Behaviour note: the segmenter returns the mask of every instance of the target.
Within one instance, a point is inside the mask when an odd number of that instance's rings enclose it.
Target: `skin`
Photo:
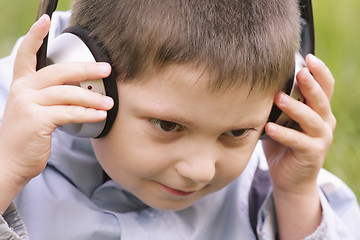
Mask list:
[[[275,102],[280,109],[286,113],[300,125],[301,131],[285,128],[276,124],[268,123],[265,130],[272,140],[263,142],[264,149],[269,165],[278,224],[280,239],[301,239],[312,233],[321,222],[321,207],[319,201],[319,197],[316,183],[318,174],[323,164],[327,152],[333,140],[333,134],[336,124],[336,120],[331,110],[330,101],[333,93],[335,81],[330,71],[322,61],[312,55],[306,56],[306,64],[308,69],[304,68],[298,73],[297,78],[300,90],[305,98],[306,105],[293,99],[282,93],[276,96]]]
[[[91,140],[100,163],[108,174],[117,182],[154,208],[173,210],[185,208],[203,196],[224,187],[240,175],[246,165],[264,126],[269,138],[263,144],[269,165],[280,239],[300,239],[312,233],[318,226],[321,220],[321,209],[316,180],[331,142],[336,121],[332,113],[329,101],[333,93],[334,79],[324,63],[310,55],[305,59],[309,70],[303,68],[297,76],[299,87],[306,100],[306,105],[279,93],[257,94],[252,91],[251,95],[245,86],[237,86],[217,92],[210,92],[207,88],[207,76],[198,69],[193,69],[188,66],[172,66],[142,81],[119,83],[119,114],[110,133],[103,139]],[[51,134],[58,125],[74,122],[92,122],[104,120],[107,110],[112,108],[114,102],[107,97],[73,86],[63,85],[73,82],[106,77],[111,70],[109,65],[101,63],[77,63],[52,65],[36,72],[36,53],[49,29],[51,20],[45,15],[30,30],[20,47],[14,66],[14,76],[0,128],[0,189],[2,193],[0,200],[0,211],[4,212],[22,188],[45,168],[50,153]],[[285,128],[266,121],[275,96],[277,106],[300,124],[302,131]]]
[[[111,131],[105,138],[91,140],[98,160],[110,177],[150,206],[161,209],[174,210],[182,209],[192,204],[202,197],[226,186],[239,176],[246,166],[266,122],[273,103],[274,93],[265,95],[256,93],[250,95],[247,88],[238,86],[218,92],[211,93],[208,88],[209,78],[199,70],[194,70],[186,66],[171,66],[162,72],[154,74],[145,80],[133,81],[118,84],[119,96],[119,112]],[[162,186],[192,194],[175,194]]]
[[[3,193],[0,202],[0,212],[4,212],[21,189],[34,177],[41,173],[45,167],[50,154],[51,134],[58,125],[74,122],[93,122],[100,121],[106,118],[106,110],[111,109],[113,105],[112,99],[82,89],[74,86],[65,86],[64,84],[73,82],[99,78],[108,76],[111,70],[109,65],[101,63],[68,63],[53,65],[36,72],[36,54],[50,28],[50,18],[44,14],[32,27],[19,48],[14,65],[14,74],[3,117],[0,127],[0,152],[2,156],[0,163],[0,188]]]

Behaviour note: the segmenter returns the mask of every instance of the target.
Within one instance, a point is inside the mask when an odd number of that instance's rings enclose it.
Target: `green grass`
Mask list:
[[[333,111],[337,119],[337,126],[334,136],[334,142],[329,151],[324,167],[337,175],[347,183],[354,191],[359,199],[360,195],[360,147],[360,107],[358,103],[360,87],[360,49],[359,45],[360,41],[360,1],[356,0],[313,0],[314,9],[316,40],[316,55],[320,57],[330,68],[336,80],[336,86],[332,102]],[[13,45],[18,37],[25,34],[35,19],[38,5],[38,1],[32,0],[16,0],[8,1],[2,0],[0,4],[0,57],[5,56],[10,53]],[[70,6],[70,0],[60,0],[58,9],[65,10]]]
[[[360,16],[358,13],[360,10],[360,1],[356,0],[347,0],[343,1],[331,0],[314,0],[314,6],[316,41],[316,55],[323,59],[331,70],[336,80],[335,92],[332,101],[332,108],[337,120],[337,126],[334,136],[334,141],[326,160],[324,167],[334,173],[347,183],[360,199],[360,113],[359,101],[360,92],[360,50],[359,46],[360,40]]]
[[[36,19],[37,11],[39,0],[14,0],[8,1],[4,0],[0,0],[0,57],[6,56],[10,53],[13,46],[17,38],[27,33],[28,30]],[[65,10],[69,9],[71,0],[59,0],[58,10]]]

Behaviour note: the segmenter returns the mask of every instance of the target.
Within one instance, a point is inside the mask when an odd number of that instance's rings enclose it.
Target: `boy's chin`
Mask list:
[[[158,199],[154,199],[144,198],[140,200],[150,207],[158,210],[175,211],[179,211],[187,208],[194,204],[198,199],[189,198],[189,199],[183,198],[185,199],[170,200]]]
[[[147,204],[151,207],[158,210],[171,211],[178,211],[183,210],[189,207],[195,203],[193,202],[189,203],[175,203],[159,204],[155,204],[153,205]]]

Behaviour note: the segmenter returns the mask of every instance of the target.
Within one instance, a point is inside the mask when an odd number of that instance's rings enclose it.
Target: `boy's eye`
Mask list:
[[[225,132],[222,134],[232,137],[240,137],[244,135],[248,132],[249,129],[239,129],[237,130],[233,130]]]
[[[181,129],[181,125],[178,124],[173,122],[167,121],[156,119],[151,119],[151,122],[158,128],[163,131],[167,132],[171,132],[176,131],[180,129]]]

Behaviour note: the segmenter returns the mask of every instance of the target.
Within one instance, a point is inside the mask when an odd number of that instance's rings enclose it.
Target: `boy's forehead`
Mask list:
[[[127,93],[132,102],[131,105],[139,112],[145,112],[152,117],[155,113],[157,118],[177,122],[192,122],[193,118],[202,119],[200,122],[209,121],[205,118],[217,118],[219,122],[224,121],[228,126],[241,127],[239,121],[244,125],[257,125],[265,124],[272,104],[274,95],[261,93],[252,90],[248,87],[239,85],[216,91],[209,90],[209,78],[205,71],[184,66],[174,66],[158,73],[149,75],[146,79],[137,79],[133,82],[123,84],[126,88],[122,90]]]
[[[205,93],[216,95],[223,95],[232,92],[240,92],[249,95],[249,97],[257,97],[263,98],[264,95],[274,95],[277,91],[276,89],[254,88],[253,86],[249,86],[248,81],[245,81],[239,77],[238,81],[234,82],[231,84],[226,80],[222,85],[217,84],[219,81],[215,79],[211,71],[202,67],[198,67],[188,64],[174,64],[158,69],[152,69],[141,75],[133,79],[126,81],[130,83],[139,84],[139,86],[147,86],[151,85],[157,87],[162,88],[171,86],[176,88],[181,86],[184,87],[185,85],[190,89],[196,89]]]

